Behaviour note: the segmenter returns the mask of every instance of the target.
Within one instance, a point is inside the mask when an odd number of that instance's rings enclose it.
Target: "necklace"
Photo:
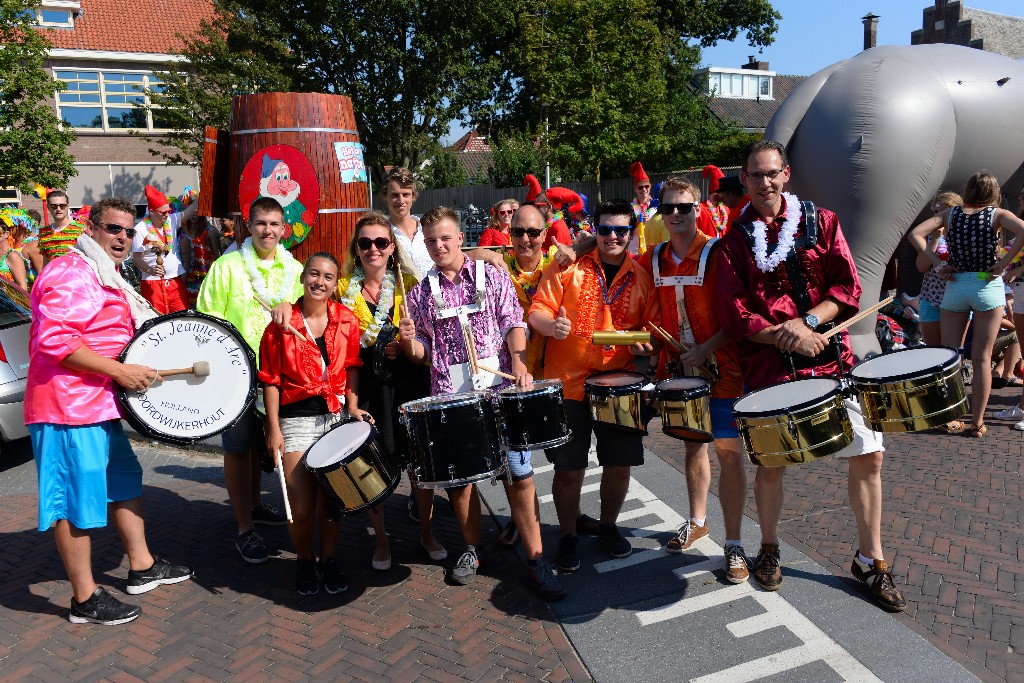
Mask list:
[[[165,246],[170,245],[173,238],[173,235],[169,218],[165,218],[162,229],[157,229],[154,225],[150,217],[146,217],[144,221],[147,231],[147,235],[155,234],[162,242]]]
[[[373,319],[361,336],[360,341],[361,347],[366,348],[374,345],[392,306],[395,286],[395,275],[387,269],[382,283]],[[342,301],[349,309],[353,309],[357,301],[357,297],[361,297],[361,292],[365,278],[365,274],[362,268],[357,266],[354,270],[345,293],[342,297]]]
[[[301,267],[298,263],[284,247],[278,244],[275,256],[275,262],[279,257],[284,266],[284,272],[277,290],[274,294],[269,291],[256,262],[256,254],[251,242],[251,238],[247,238],[240,250],[243,267],[254,291],[258,295],[272,307],[276,306],[290,297],[299,274]],[[264,311],[264,318],[269,320],[270,312]]]
[[[794,194],[783,192],[782,197],[786,200],[787,216],[781,228],[777,243],[771,255],[767,255],[767,226],[761,219],[753,220],[754,256],[757,267],[763,272],[771,272],[786,259],[795,242],[794,238],[802,218],[802,209],[798,199]]]

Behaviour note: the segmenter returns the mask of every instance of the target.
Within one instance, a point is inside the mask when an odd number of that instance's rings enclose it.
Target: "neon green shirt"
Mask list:
[[[258,356],[260,344],[264,331],[270,321],[270,314],[264,310],[254,298],[254,288],[245,268],[242,251],[238,250],[224,255],[213,262],[201,285],[197,301],[197,309],[201,312],[226,320],[236,327],[247,343]],[[302,266],[287,250],[279,246],[273,264],[269,265],[255,257],[256,269],[270,295],[267,299],[272,307],[284,300],[293,303],[303,294],[303,287],[300,281]],[[291,289],[284,287],[285,278],[292,282]],[[283,292],[287,292],[283,298],[278,296]]]

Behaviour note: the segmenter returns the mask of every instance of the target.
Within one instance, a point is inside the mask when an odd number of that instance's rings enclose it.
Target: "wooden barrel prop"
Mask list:
[[[357,220],[370,206],[369,188],[351,100],[347,96],[317,93],[262,93],[235,97],[232,101],[229,178],[238,183],[229,192],[229,213],[248,219],[248,205],[259,196],[272,196],[285,207],[286,230],[282,242],[301,262],[317,251],[329,251],[341,260]]]

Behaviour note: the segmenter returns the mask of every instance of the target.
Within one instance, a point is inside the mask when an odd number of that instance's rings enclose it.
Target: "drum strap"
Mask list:
[[[679,327],[679,341],[687,346],[693,346],[696,342],[688,316],[685,303],[685,287],[690,286],[701,286],[704,280],[707,263],[712,249],[717,242],[719,238],[711,238],[704,246],[700,256],[697,274],[686,276],[668,276],[662,277],[660,273],[660,261],[663,254],[670,249],[670,242],[663,242],[657,246],[652,260],[654,280],[656,287],[671,286],[675,287],[675,297]]]
[[[441,290],[436,268],[432,268],[427,275],[431,288],[431,292],[437,312],[437,318],[442,319],[458,317],[463,324],[467,323],[469,314],[481,312],[486,310],[486,285],[485,262],[481,260],[474,260],[475,269],[474,273],[476,298],[474,303],[455,307],[446,306]]]

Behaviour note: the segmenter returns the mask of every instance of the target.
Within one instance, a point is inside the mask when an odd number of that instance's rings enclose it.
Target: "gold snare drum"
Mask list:
[[[863,410],[865,421],[874,431],[891,432],[912,432],[932,428],[962,417],[969,409],[962,373],[959,353],[954,349],[946,347],[926,347],[901,350],[865,360],[853,367],[850,377]]]
[[[622,371],[600,373],[585,380],[585,389],[592,418],[595,422],[600,422],[619,429],[647,435],[647,407],[643,399],[641,390],[646,380],[641,373]]]
[[[663,380],[656,385],[656,393],[659,402],[663,433],[671,437],[688,441],[705,443],[713,441],[710,413],[710,403],[711,387],[705,379],[697,377],[682,377]]]
[[[401,468],[384,447],[375,428],[367,422],[353,421],[336,426],[318,438],[304,454],[303,461],[307,469],[317,478],[330,506],[343,515],[355,514],[380,503],[394,491],[400,480]]]
[[[839,452],[853,441],[853,433],[840,382],[824,378],[813,378],[790,382],[754,391],[734,402],[733,411],[740,437],[751,463],[767,467],[779,467],[808,462]]]

